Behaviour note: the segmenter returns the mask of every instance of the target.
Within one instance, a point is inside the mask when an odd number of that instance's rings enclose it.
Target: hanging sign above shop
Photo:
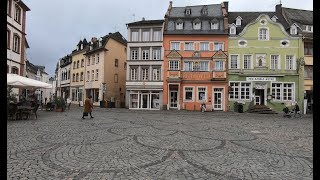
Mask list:
[[[246,81],[276,81],[276,78],[274,77],[246,77]]]

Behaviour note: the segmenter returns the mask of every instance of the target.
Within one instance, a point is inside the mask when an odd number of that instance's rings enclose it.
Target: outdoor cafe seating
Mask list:
[[[32,115],[35,115],[35,118],[37,118],[37,111],[39,107],[39,104],[35,104],[33,107],[30,103],[26,103],[20,102],[18,103],[9,103],[8,110],[8,119],[17,120],[21,120],[21,119],[25,120],[30,119],[28,118]]]

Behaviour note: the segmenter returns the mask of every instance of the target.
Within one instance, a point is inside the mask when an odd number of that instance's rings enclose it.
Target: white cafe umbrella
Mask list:
[[[52,85],[47,83],[46,83],[36,80],[25,77],[15,74],[7,74],[7,85],[10,86],[19,88],[23,88],[27,89],[32,88],[43,88],[48,89],[52,88]]]

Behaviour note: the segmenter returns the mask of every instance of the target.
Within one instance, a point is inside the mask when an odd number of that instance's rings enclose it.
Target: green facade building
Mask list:
[[[275,111],[282,111],[285,105],[293,105],[297,102],[301,110],[303,103],[304,81],[303,55],[304,57],[302,37],[295,31],[297,28],[294,24],[290,25],[285,21],[281,14],[274,12],[229,12],[229,45],[228,49],[229,55],[228,73],[229,89],[229,111],[233,111],[235,102],[244,104],[244,111],[257,105],[265,105]]]

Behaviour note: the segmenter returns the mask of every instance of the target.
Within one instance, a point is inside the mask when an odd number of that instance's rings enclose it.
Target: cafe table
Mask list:
[[[28,119],[30,112],[31,111],[35,108],[34,107],[28,106],[17,106],[18,114],[17,112],[18,116],[18,118],[19,116],[21,120],[22,119],[22,115],[25,114],[26,114],[26,116],[24,120]]]

